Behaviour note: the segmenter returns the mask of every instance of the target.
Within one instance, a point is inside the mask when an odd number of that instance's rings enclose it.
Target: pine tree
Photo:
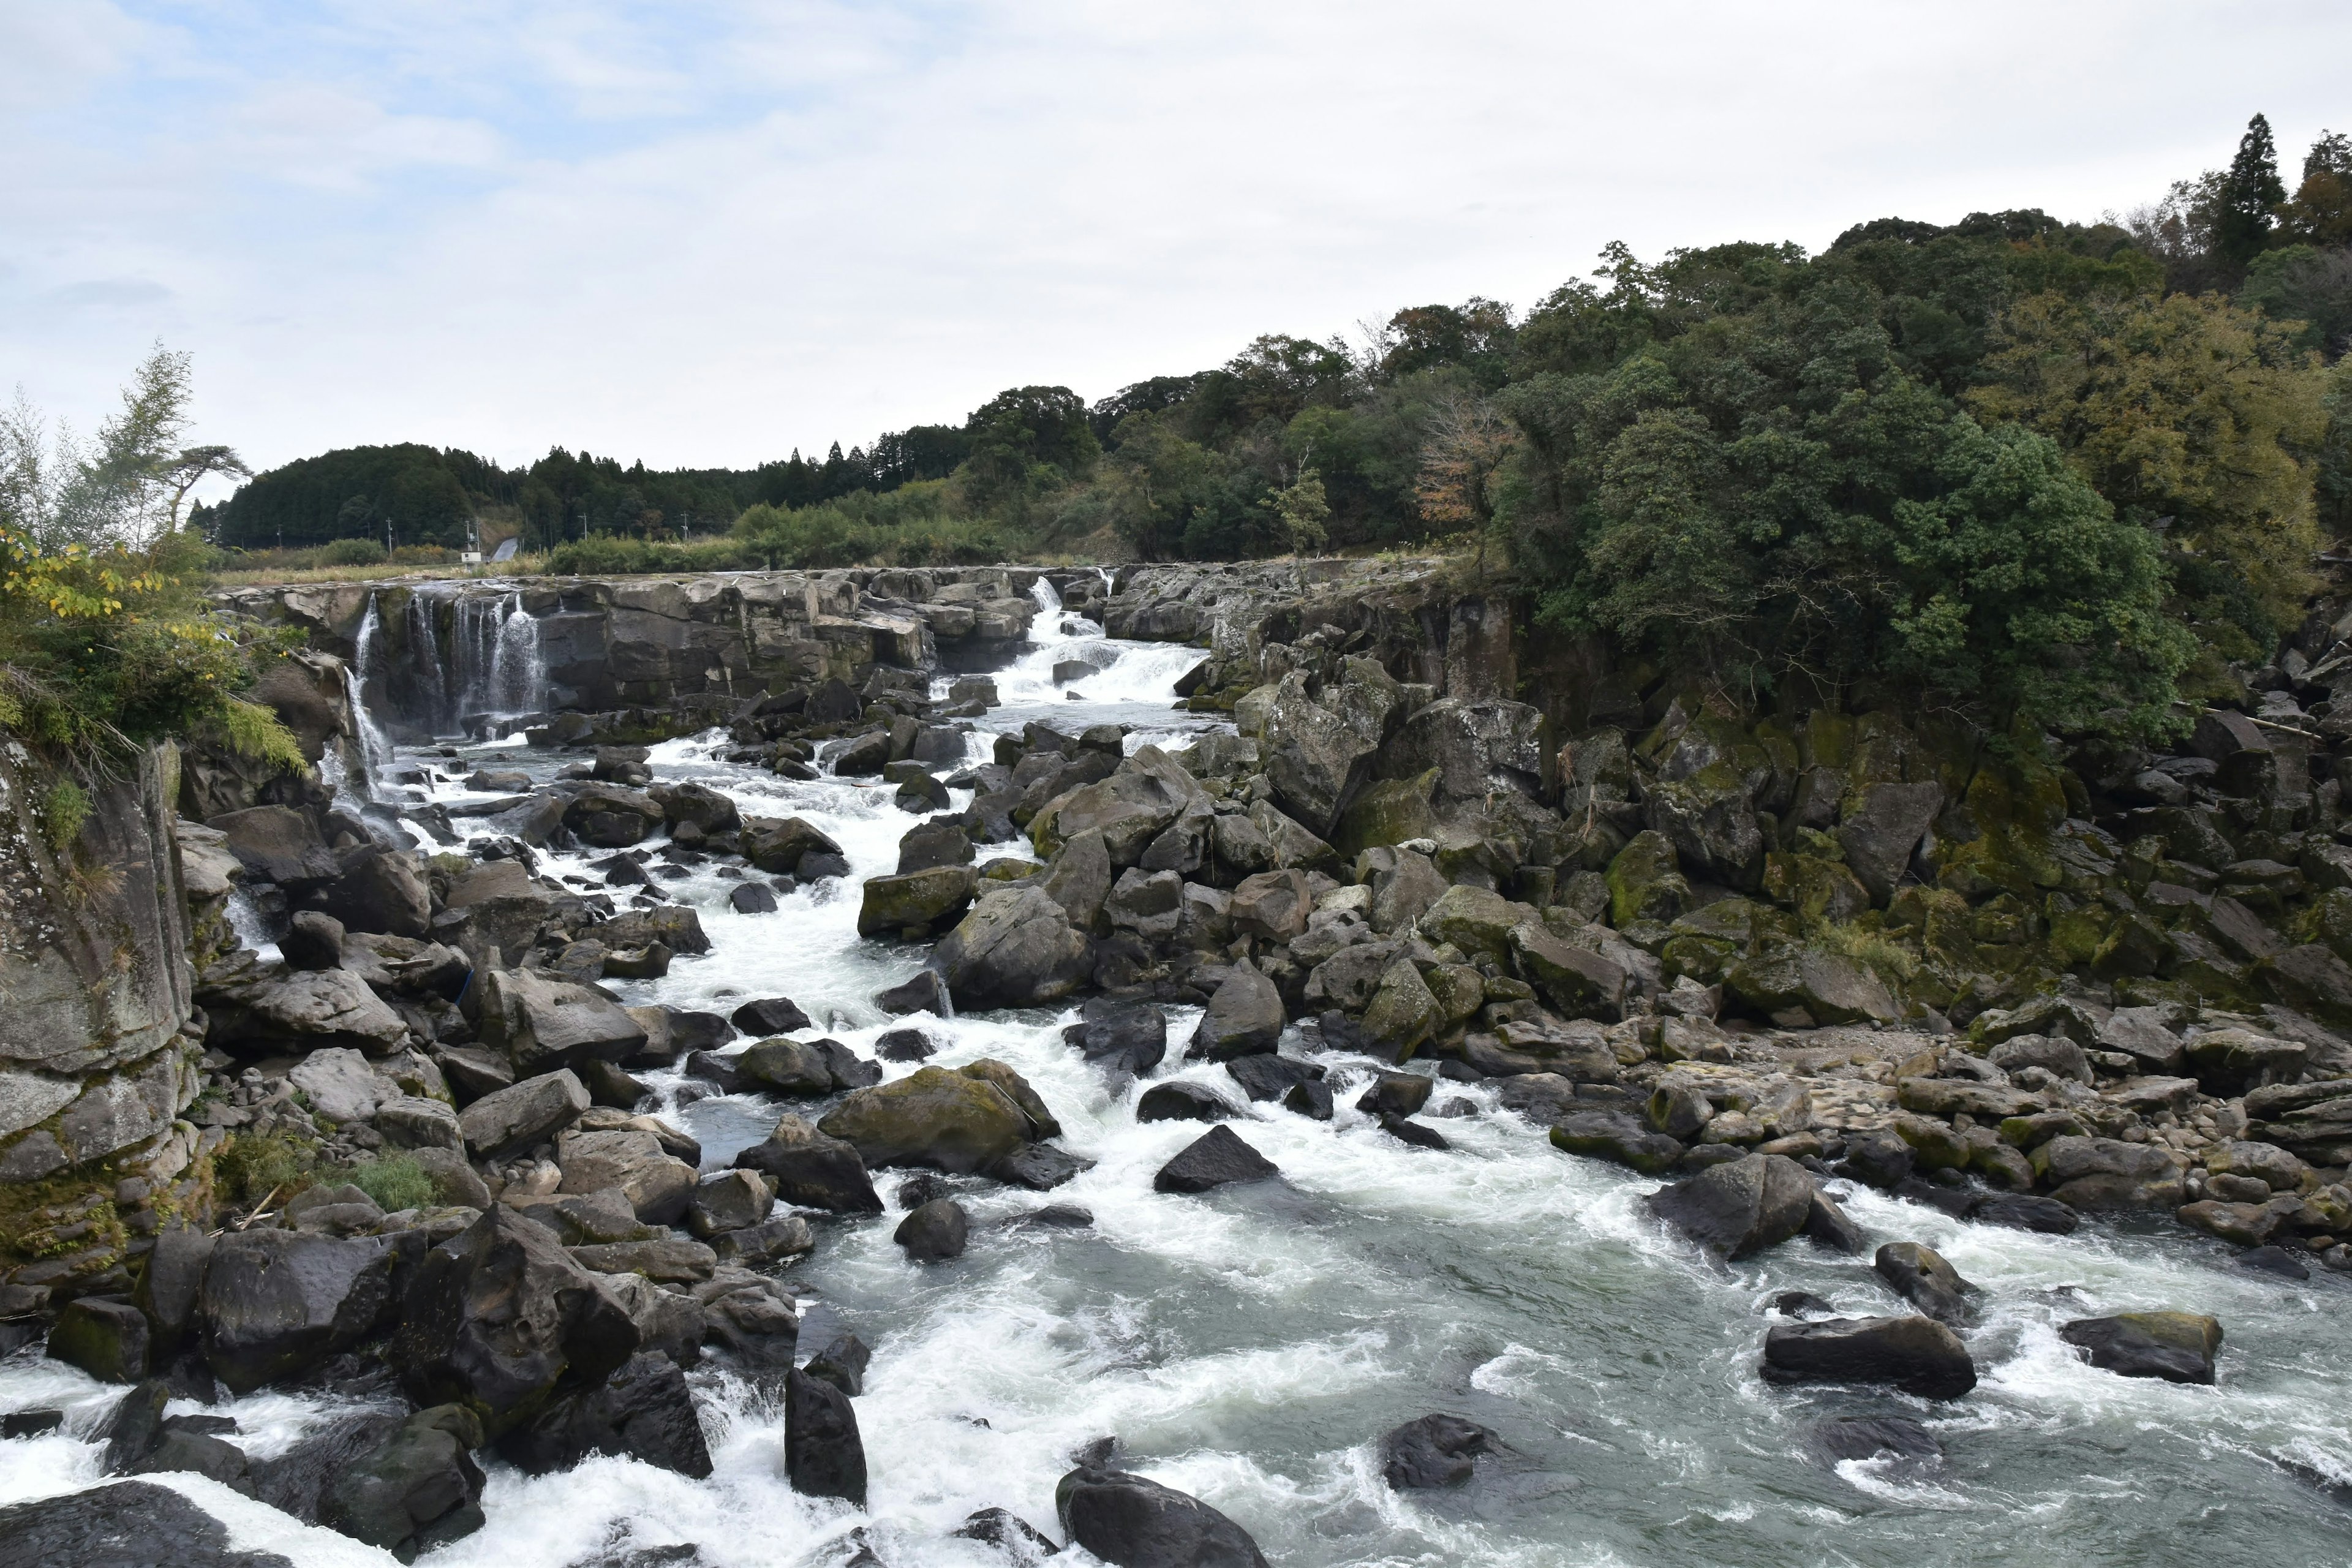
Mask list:
[[[2274,141],[2265,116],[2257,112],[2250,121],[2221,186],[2214,224],[2215,247],[2229,260],[2242,267],[2266,247],[2273,231],[2274,209],[2285,201],[2286,193],[2278,172]]]

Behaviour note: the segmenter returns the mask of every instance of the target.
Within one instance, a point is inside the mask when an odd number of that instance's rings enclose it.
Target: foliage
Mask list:
[[[2255,257],[2237,300],[2281,323],[2302,323],[2303,331],[2294,342],[2297,348],[2319,352],[2331,363],[2352,347],[2352,245],[2341,244],[2325,250],[2298,243]]]
[[[401,1152],[381,1155],[341,1173],[340,1179],[360,1188],[382,1209],[388,1213],[433,1206],[439,1196],[434,1182],[411,1154]]]
[[[230,1209],[249,1213],[275,1194],[278,1202],[310,1185],[317,1164],[317,1145],[312,1142],[275,1131],[232,1134],[212,1156],[216,1193]]]
[[[41,815],[45,829],[53,850],[60,854],[66,853],[78,837],[90,813],[91,802],[87,793],[73,779],[60,779],[47,791],[43,800]]]
[[[385,563],[390,558],[384,547],[370,538],[352,537],[338,540],[328,545],[320,553],[321,563],[329,565],[376,565]]]

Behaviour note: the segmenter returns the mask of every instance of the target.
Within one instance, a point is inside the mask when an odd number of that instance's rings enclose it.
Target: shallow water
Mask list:
[[[1116,1433],[1132,1467],[1212,1501],[1251,1530],[1273,1563],[1306,1567],[1386,1564],[2297,1564],[2352,1562],[2352,1507],[2286,1472],[2277,1459],[2352,1477],[2352,1293],[2332,1277],[2290,1285],[2234,1268],[2225,1250],[2165,1224],[2094,1226],[2068,1238],[1979,1228],[1864,1190],[1846,1201],[1874,1241],[1924,1240],[1984,1289],[1978,1390],[1946,1405],[1868,1391],[1768,1387],[1755,1372],[1772,1295],[1809,1289],[1857,1314],[1897,1310],[1865,1263],[1796,1242],[1734,1267],[1709,1265],[1646,1220],[1637,1199],[1656,1182],[1560,1153],[1480,1088],[1443,1084],[1477,1114],[1438,1121],[1452,1152],[1408,1149],[1348,1107],[1371,1064],[1331,1058],[1342,1110],[1325,1125],[1262,1106],[1236,1130],[1283,1169],[1283,1182],[1193,1198],[1154,1194],[1151,1175],[1200,1126],[1133,1121],[1140,1083],[1115,1091],[1058,1038],[1069,1014],[1035,1011],[919,1021],[940,1041],[942,1066],[993,1056],[1028,1078],[1094,1167],[1047,1198],[970,1179],[950,1183],[976,1219],[971,1251],[952,1264],[912,1267],[894,1246],[896,1174],[877,1179],[891,1212],[866,1221],[820,1220],[818,1249],[788,1275],[806,1304],[805,1345],[844,1323],[876,1348],[858,1412],[873,1476],[870,1510],[796,1498],[782,1481],[780,1405],[717,1368],[696,1372],[717,1474],[701,1483],[622,1459],[534,1479],[491,1463],[487,1529],[427,1560],[452,1568],[559,1568],[614,1546],[692,1542],[723,1568],[838,1563],[856,1525],[899,1568],[1002,1563],[991,1549],[947,1535],[974,1509],[1006,1506],[1056,1536],[1051,1493],[1074,1448]],[[724,1010],[753,995],[787,994],[862,1055],[886,1023],[869,994],[915,970],[920,951],[856,938],[856,881],[793,893],[776,915],[734,915],[716,876],[664,884],[698,906],[715,951],[622,991],[631,999]],[[1093,640],[1084,629],[997,678],[1007,704],[976,725],[973,751],[1030,717],[1067,728],[1114,718],[1180,744],[1190,717],[1171,711],[1167,687],[1197,656]],[[881,788],[830,779],[798,784],[722,763],[716,735],[655,748],[656,773],[721,786],[751,812],[803,815],[842,841],[857,878],[891,870],[908,817]],[[2217,1389],[2119,1379],[2081,1364],[2053,1331],[2066,1318],[2149,1307],[2213,1311],[2228,1328]],[[0,1409],[67,1403],[76,1433],[0,1446],[0,1501],[88,1485],[110,1394],[71,1369],[23,1357],[0,1368]],[[1438,1410],[1492,1426],[1505,1444],[1458,1492],[1393,1494],[1381,1482],[1374,1446],[1386,1427]],[[1829,1415],[1911,1414],[1937,1430],[1949,1459],[1921,1473],[1815,1457],[1807,1436]],[[323,1565],[391,1561],[340,1537],[291,1524],[206,1482],[173,1481],[228,1521],[237,1541]],[[675,1076],[654,1083],[715,1167],[763,1133],[781,1106],[741,1096],[675,1105]],[[304,1394],[258,1394],[226,1407],[274,1450],[328,1408]],[[1057,696],[1048,672],[1075,643],[1118,655],[1084,703]],[[1003,1229],[990,1223],[1055,1201],[1089,1208],[1092,1230]],[[1177,1060],[1158,1074],[1216,1084],[1239,1100],[1223,1071]],[[485,760],[551,772],[557,760],[494,748]],[[547,856],[546,871],[576,873],[588,856]],[[1171,1012],[1177,1058],[1192,1016]]]

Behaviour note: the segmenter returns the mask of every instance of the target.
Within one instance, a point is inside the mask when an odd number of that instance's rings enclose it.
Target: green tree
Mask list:
[[[2352,136],[2324,130],[2308,152],[2302,168],[2302,179],[2293,198],[2279,215],[2281,233],[2288,239],[2320,247],[2352,246]]]
[[[2267,247],[2275,223],[2275,210],[2285,201],[2287,193],[2279,174],[2273,136],[2265,116],[2258,112],[2252,118],[2221,185],[2213,226],[2214,246],[2224,258],[2242,267]]]

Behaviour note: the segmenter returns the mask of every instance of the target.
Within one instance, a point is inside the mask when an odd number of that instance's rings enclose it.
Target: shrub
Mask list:
[[[320,558],[322,564],[333,566],[362,566],[383,564],[388,560],[387,552],[382,544],[370,538],[359,537],[338,540],[329,544],[320,552]]]
[[[253,1210],[275,1193],[280,1201],[311,1184],[317,1160],[316,1144],[278,1132],[234,1134],[212,1156],[216,1193],[228,1206],[240,1210]]]
[[[409,1153],[392,1153],[361,1163],[345,1173],[342,1179],[361,1188],[386,1213],[434,1205],[439,1194],[432,1179]]]

